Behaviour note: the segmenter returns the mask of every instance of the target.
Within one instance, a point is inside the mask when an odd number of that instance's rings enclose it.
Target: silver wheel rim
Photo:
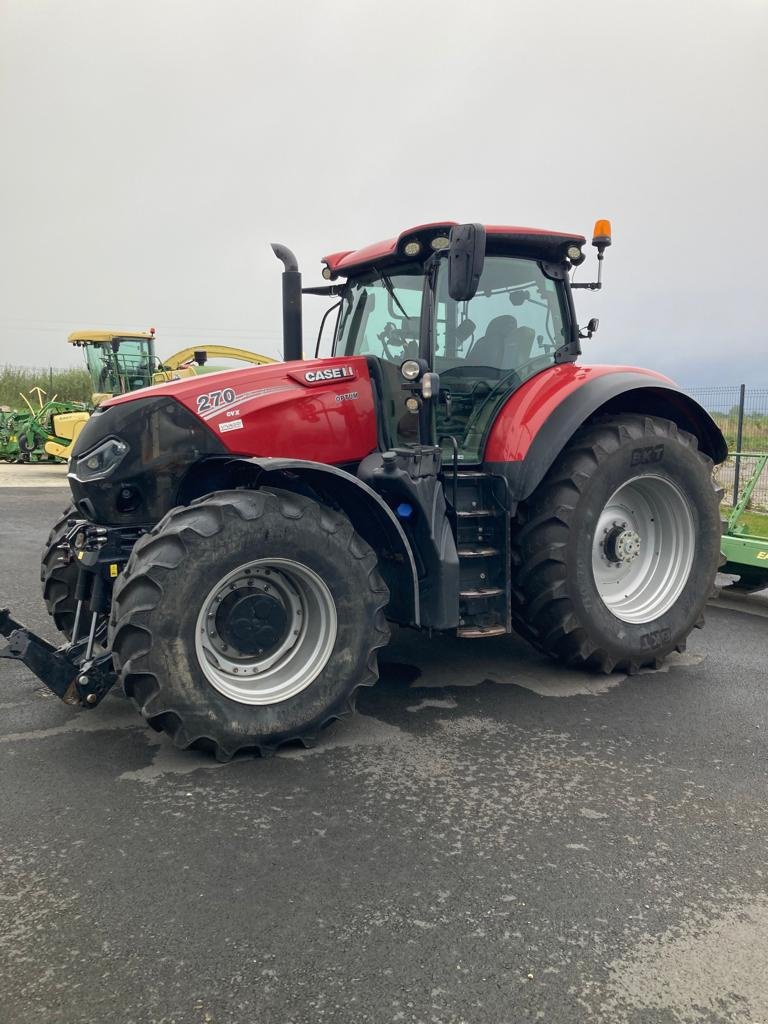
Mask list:
[[[608,501],[599,518],[593,541],[592,555],[593,575],[598,592],[606,607],[619,619],[628,623],[643,624],[657,619],[673,606],[687,582],[694,559],[696,532],[690,504],[678,486],[668,478],[648,475],[633,478],[617,489]]]
[[[245,563],[223,577],[204,598],[196,623],[195,640],[197,658],[205,677],[214,688],[230,699],[247,705],[270,705],[287,700],[304,690],[316,679],[329,660],[337,636],[337,614],[332,595],[324,581],[309,567],[289,559],[269,558]],[[240,591],[267,594],[280,603],[285,613],[286,629],[282,640],[264,653],[244,653],[225,641],[217,629],[216,614],[221,602],[231,594]]]

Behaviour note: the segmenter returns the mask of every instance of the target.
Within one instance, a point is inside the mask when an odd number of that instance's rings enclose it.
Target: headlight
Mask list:
[[[400,368],[401,374],[406,380],[411,381],[417,380],[422,371],[422,367],[418,361],[411,359],[403,362]]]
[[[77,461],[74,474],[79,481],[86,482],[104,478],[111,474],[123,460],[129,451],[129,447],[126,442],[113,438],[108,438],[90,452],[80,457]]]

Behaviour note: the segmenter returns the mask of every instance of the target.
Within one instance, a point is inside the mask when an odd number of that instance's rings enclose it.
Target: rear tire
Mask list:
[[[541,484],[519,511],[519,526],[513,535],[513,626],[539,649],[570,664],[587,666],[607,673],[616,669],[632,673],[644,666],[658,665],[672,650],[682,651],[693,628],[703,624],[703,608],[711,595],[720,558],[721,525],[718,494],[712,482],[712,461],[698,451],[697,440],[666,419],[627,414],[580,429],[553,465]]]
[[[68,553],[61,550],[60,546],[69,528],[68,523],[76,514],[73,506],[69,506],[51,530],[42,553],[40,576],[46,608],[57,628],[67,639],[71,639],[77,603],[74,596],[78,572],[77,565]]]
[[[390,633],[382,612],[390,595],[376,568],[376,556],[344,516],[301,495],[261,491],[221,491],[171,512],[137,543],[114,588],[110,626],[111,648],[125,691],[152,727],[167,732],[179,748],[195,747],[208,750],[225,761],[240,751],[272,752],[281,744],[296,739],[310,746],[325,723],[352,713],[357,687],[373,685],[378,677],[376,650],[386,644]],[[252,629],[264,610],[274,634],[266,644]]]

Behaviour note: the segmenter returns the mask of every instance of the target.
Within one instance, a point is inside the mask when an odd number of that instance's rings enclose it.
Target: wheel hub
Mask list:
[[[288,613],[283,603],[271,594],[260,589],[252,592],[233,591],[222,601],[215,615],[216,631],[226,645],[246,656],[269,653],[285,638],[288,626]]]
[[[210,684],[229,699],[252,705],[274,704],[290,698],[309,686],[322,670],[331,655],[337,635],[336,610],[332,595],[323,580],[308,566],[287,558],[264,558],[245,563],[223,576],[202,601],[197,620],[195,642],[199,665]]]
[[[642,624],[654,621],[671,608],[687,582],[693,563],[696,544],[696,528],[688,499],[676,482],[665,476],[648,474],[629,479],[612,494],[599,516],[593,537],[592,566],[595,585],[600,598],[616,618],[628,623]]]
[[[641,539],[638,532],[629,528],[626,522],[622,523],[615,522],[606,535],[604,543],[605,555],[609,562],[616,563],[629,563],[635,560],[641,553]]]

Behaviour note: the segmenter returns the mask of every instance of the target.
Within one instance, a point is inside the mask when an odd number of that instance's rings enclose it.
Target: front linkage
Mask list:
[[[72,519],[70,529],[61,545],[61,559],[75,559],[79,568],[74,596],[77,602],[71,641],[57,648],[11,617],[9,609],[0,609],[0,634],[9,641],[0,649],[0,658],[20,660],[55,694],[67,704],[92,708],[98,705],[116,680],[111,651],[103,648],[112,587],[143,528],[107,528]]]

